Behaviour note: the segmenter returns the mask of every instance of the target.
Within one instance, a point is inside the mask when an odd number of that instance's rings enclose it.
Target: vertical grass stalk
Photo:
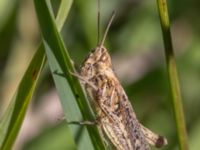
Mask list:
[[[188,150],[188,145],[187,134],[186,129],[185,120],[182,102],[181,93],[180,89],[178,76],[175,57],[173,50],[171,35],[170,28],[170,23],[168,15],[167,3],[166,0],[157,0],[158,9],[160,20],[163,36],[165,50],[165,54],[167,67],[168,76],[170,84],[170,88],[172,93],[172,101],[174,113],[176,121],[176,125],[179,143],[179,146],[181,150]]]

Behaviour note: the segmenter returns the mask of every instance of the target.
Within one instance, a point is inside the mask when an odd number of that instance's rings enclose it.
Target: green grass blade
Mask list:
[[[1,121],[0,128],[0,133],[1,137],[0,141],[1,146],[1,150],[7,150],[11,148],[20,128],[25,115],[26,110],[34,91],[38,77],[44,65],[45,58],[44,55],[43,47],[41,47],[41,48],[35,55],[30,64],[13,98],[11,102],[6,111],[5,115]]]
[[[6,150],[11,148],[15,140],[20,128],[24,118],[27,108],[27,107],[34,92],[37,81],[37,80],[44,65],[46,58],[46,56],[44,52],[44,48],[42,44],[41,44],[38,49],[32,60],[19,85],[9,105],[1,119],[0,124],[0,149],[2,150]],[[57,19],[57,24],[60,31],[64,23],[64,21],[68,15],[69,10],[72,3],[72,0],[62,0],[61,4],[60,5],[59,11]]]
[[[48,60],[50,67],[58,92],[63,108],[65,116],[68,121],[93,120],[94,120],[92,113],[87,100],[80,84],[78,80],[68,72],[74,72],[75,70],[73,66],[72,62],[62,40],[60,35],[57,30],[52,16],[51,15],[45,2],[40,0],[35,0],[35,6],[43,36],[44,40],[43,39]],[[83,150],[88,149],[103,150],[104,146],[101,139],[96,127],[94,126],[86,127],[75,125],[69,125],[76,142],[78,149]]]
[[[181,150],[188,150],[188,141],[186,129],[185,120],[182,102],[181,93],[179,85],[179,82],[177,70],[175,58],[173,50],[171,35],[170,28],[170,24],[168,14],[167,4],[166,0],[157,0],[158,9],[159,13],[162,30],[164,43],[165,49],[165,53],[167,68],[170,85],[171,90],[172,94],[172,101],[174,113],[176,121],[176,126],[178,134],[179,142],[179,146]]]
[[[61,30],[65,22],[71,7],[73,2],[73,0],[62,0],[57,14],[56,21],[56,25],[59,31]]]

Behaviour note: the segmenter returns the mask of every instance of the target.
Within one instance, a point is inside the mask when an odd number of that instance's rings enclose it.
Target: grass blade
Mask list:
[[[44,48],[42,44],[41,44],[38,49],[32,60],[19,85],[9,105],[1,119],[0,124],[0,149],[2,150],[6,150],[11,148],[15,140],[20,128],[24,118],[27,108],[28,105],[34,92],[36,86],[37,80],[44,65],[46,58],[46,56],[44,52]],[[70,7],[72,3],[72,0],[62,0],[61,4],[60,5],[59,11],[57,19],[57,24],[60,31],[68,14]]]
[[[181,93],[179,85],[179,82],[177,70],[175,58],[173,50],[171,35],[170,28],[170,24],[168,14],[167,4],[166,0],[157,0],[158,9],[159,13],[161,26],[162,30],[164,43],[165,49],[165,53],[167,68],[169,81],[170,83],[170,87],[172,94],[172,101],[174,113],[176,121],[176,126],[178,134],[179,144],[180,149],[183,150],[188,150],[188,145],[187,134],[186,129],[185,120],[182,102]]]
[[[41,47],[41,49],[37,51],[37,52],[31,62],[22,80],[11,102],[6,111],[6,112],[1,121],[0,128],[1,134],[0,132],[1,138],[0,140],[1,150],[6,150],[11,148],[13,144],[18,133],[24,118],[27,108],[28,105],[33,94],[36,84],[37,80],[42,69],[43,68],[45,59],[44,54],[43,47]]]
[[[57,30],[55,23],[52,16],[48,9],[46,2],[39,0],[35,0],[35,6],[38,18],[42,32],[44,40],[43,39],[48,60],[50,67],[58,92],[63,108],[65,116],[69,121],[92,120],[94,120],[92,113],[87,100],[81,86],[79,82],[75,77],[70,74],[70,72],[75,72],[72,62],[62,40],[60,35]],[[104,146],[101,139],[96,127],[94,126],[87,127],[87,128],[75,125],[69,125],[71,130],[78,148],[82,150],[89,149],[103,150]]]

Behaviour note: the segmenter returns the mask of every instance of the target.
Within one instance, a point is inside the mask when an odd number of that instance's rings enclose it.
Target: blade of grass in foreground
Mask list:
[[[9,105],[1,119],[0,124],[0,149],[2,150],[6,150],[11,149],[12,146],[17,136],[22,123],[28,106],[35,89],[37,81],[37,80],[44,65],[46,58],[43,45],[41,44],[38,49],[32,60],[19,85]],[[70,7],[72,3],[72,0],[62,0],[60,6],[58,16],[57,23],[59,30],[61,29],[68,14]]]
[[[25,115],[26,110],[34,91],[38,77],[44,65],[45,58],[44,55],[44,51],[40,50],[35,54],[35,56],[29,66],[14,96],[11,101],[11,102],[2,118],[0,125],[0,133],[1,137],[0,142],[1,146],[1,150],[7,150],[11,148],[16,138],[20,128]]]
[[[66,119],[70,122],[71,121],[90,120],[94,120],[94,116],[93,116],[87,100],[80,84],[78,80],[73,76],[69,73],[75,71],[74,66],[73,68],[72,62],[62,40],[60,35],[57,30],[53,18],[50,13],[46,4],[45,1],[38,0],[34,0],[37,14],[40,26],[42,31],[43,37],[43,41],[51,71],[55,82],[62,105]],[[83,150],[87,149],[90,150],[103,150],[104,146],[101,139],[97,129],[95,126],[86,127],[75,125],[69,125],[70,128],[75,139],[78,149]]]
[[[172,94],[172,101],[174,113],[176,121],[176,126],[178,134],[179,142],[179,146],[181,150],[188,150],[188,144],[186,128],[184,114],[182,103],[181,93],[179,85],[178,73],[177,72],[175,57],[174,55],[172,43],[170,28],[170,25],[168,15],[167,3],[166,0],[157,0],[158,9],[159,13],[160,19],[163,35],[165,50],[166,61],[168,74],[169,79],[170,83],[170,86]]]

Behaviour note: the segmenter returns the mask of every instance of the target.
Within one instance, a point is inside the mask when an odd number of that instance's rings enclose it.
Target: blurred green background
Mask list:
[[[113,22],[105,44],[111,55],[114,69],[126,91],[140,121],[146,126],[156,132],[167,137],[169,145],[162,149],[169,150],[173,150],[178,149],[174,117],[173,117],[170,93],[166,70],[162,36],[157,10],[156,0],[115,0],[109,1],[105,0],[101,0],[101,38],[105,30],[105,27],[113,10],[116,10],[116,17]],[[175,0],[168,3],[171,21],[171,28],[175,53],[176,54],[185,114],[186,118],[190,149],[197,150],[200,146],[200,119],[199,115],[200,111],[200,50],[200,27],[199,13],[200,5],[200,1],[196,0]],[[34,8],[33,1],[17,0],[0,0],[0,84],[0,116],[7,106],[35,51],[41,38],[36,16]],[[15,145],[13,149],[20,150],[44,150],[67,149],[71,150],[76,149],[73,141],[69,134],[67,125],[63,120],[63,115],[61,107],[48,66],[47,64],[40,79],[40,80],[35,94],[26,116],[25,120]],[[91,49],[97,45],[97,0],[75,0],[62,32],[63,37],[70,54],[78,68]],[[53,6],[56,14],[60,1],[53,0]]]

